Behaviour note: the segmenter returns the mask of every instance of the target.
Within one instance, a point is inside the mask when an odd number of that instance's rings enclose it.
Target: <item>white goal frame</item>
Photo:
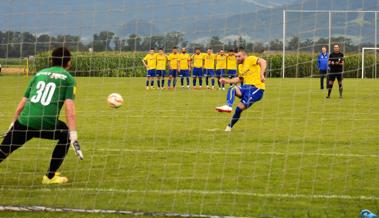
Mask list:
[[[364,64],[365,55],[365,51],[368,50],[375,50],[379,51],[379,48],[377,47],[363,47],[362,49],[362,53],[361,57],[362,55],[361,66],[361,78],[364,79],[365,63]],[[377,66],[375,62],[374,68],[375,74],[374,78],[377,78]],[[376,54],[375,55],[375,61],[377,61]]]
[[[282,77],[285,78],[285,69],[286,69],[285,65],[286,43],[286,19],[287,13],[323,13],[328,14],[328,40],[329,38],[328,46],[328,50],[329,52],[331,47],[332,27],[332,15],[335,13],[374,13],[375,25],[374,35],[376,36],[374,40],[375,49],[377,49],[378,41],[378,17],[379,11],[366,11],[360,10],[362,11],[356,10],[283,10],[283,35],[282,42],[283,46],[282,51]],[[362,72],[362,79],[363,77],[363,70]]]

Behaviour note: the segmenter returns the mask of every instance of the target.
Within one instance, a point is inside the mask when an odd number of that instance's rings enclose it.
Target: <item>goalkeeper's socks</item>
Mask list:
[[[212,78],[212,86],[214,86],[215,82],[214,78]]]
[[[206,77],[206,86],[210,85],[209,84],[209,77]]]
[[[202,77],[199,77],[199,85],[202,86]]]
[[[164,86],[165,80],[163,78],[161,82],[162,88],[164,88]]]
[[[339,91],[340,97],[342,97],[343,89],[342,83],[340,86],[339,84]]]
[[[233,104],[235,99],[235,93],[236,91],[234,87],[230,87],[228,90],[227,95],[227,105],[231,107],[232,107]]]
[[[160,80],[158,78],[157,83],[158,88],[160,88]]]
[[[229,125],[231,127],[233,127],[237,122],[239,119],[242,112],[242,110],[238,107],[236,107],[236,109],[231,121]]]
[[[330,88],[328,89],[328,93],[327,97],[329,98],[331,94],[332,88]]]
[[[190,81],[189,77],[186,78],[187,84],[188,87],[190,85]],[[195,79],[196,79],[196,78],[195,77]]]
[[[171,79],[168,79],[168,88],[170,88],[171,84]]]
[[[70,145],[70,143],[68,143],[68,138],[67,138],[63,136],[65,135],[61,136],[58,142],[53,151],[52,156],[50,163],[50,165],[47,173],[46,176],[50,179],[54,177],[55,173],[59,168],[64,160],[67,153],[69,149]]]
[[[194,77],[193,80],[193,87],[197,86],[196,85],[196,77]]]

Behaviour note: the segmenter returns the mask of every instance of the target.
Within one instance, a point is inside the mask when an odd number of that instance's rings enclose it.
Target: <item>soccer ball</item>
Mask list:
[[[118,108],[122,105],[124,101],[122,96],[120,94],[116,93],[113,93],[109,95],[107,99],[108,105],[113,108]]]

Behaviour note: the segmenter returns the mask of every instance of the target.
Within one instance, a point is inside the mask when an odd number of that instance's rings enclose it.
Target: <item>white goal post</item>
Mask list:
[[[365,51],[368,50],[374,50],[379,51],[379,48],[377,47],[363,47],[362,49],[362,53],[361,57],[362,55],[361,66],[362,64],[361,71],[361,76],[362,80],[364,78],[365,64]],[[374,78],[377,78],[376,71],[377,73],[376,64],[375,62],[374,68],[375,68],[374,70],[375,74]],[[376,59],[376,54],[375,56],[375,61]]]
[[[375,11],[351,10],[283,10],[283,27],[282,34],[283,32],[282,39],[282,77],[285,78],[286,65],[285,61],[286,49],[286,24],[287,14],[290,13],[320,13],[327,14],[328,18],[328,50],[329,52],[331,48],[332,30],[332,26],[333,14],[344,13],[366,13],[373,14],[374,16],[374,35],[376,36],[373,43],[374,43],[375,47],[373,48],[363,48],[362,51],[362,60],[363,60],[364,56],[363,58],[364,49],[368,50],[369,49],[378,49],[377,45],[378,45],[378,18],[379,11]],[[362,66],[362,78],[364,77],[363,72],[364,72],[364,68]],[[364,65],[363,61],[362,62]]]

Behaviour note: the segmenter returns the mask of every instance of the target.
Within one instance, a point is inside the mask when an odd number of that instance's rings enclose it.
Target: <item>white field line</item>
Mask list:
[[[31,191],[29,192],[37,191],[48,192],[61,191],[68,192],[66,191],[89,192],[104,192],[125,194],[138,193],[149,193],[167,195],[188,194],[211,195],[229,195],[246,196],[264,198],[274,198],[297,199],[319,199],[326,200],[324,199],[347,200],[360,200],[375,201],[379,200],[379,196],[354,196],[350,195],[326,194],[302,194],[280,193],[258,193],[243,191],[218,191],[189,189],[169,190],[158,190],[154,189],[138,190],[127,189],[107,188],[62,188],[35,188],[12,188],[4,187],[0,189],[2,191]]]
[[[73,212],[80,213],[103,214],[120,214],[138,216],[144,216],[155,217],[159,216],[164,217],[179,217],[202,218],[248,218],[246,217],[230,216],[218,215],[196,214],[185,213],[167,212],[145,212],[141,211],[123,210],[96,209],[91,209],[69,208],[61,208],[41,206],[0,206],[0,211],[24,212]]]
[[[122,152],[137,153],[160,153],[158,154],[167,153],[174,153],[197,154],[201,154],[224,155],[234,155],[251,154],[281,156],[315,156],[334,157],[357,158],[379,158],[379,154],[359,154],[337,153],[327,153],[305,152],[292,152],[284,153],[286,152],[264,151],[230,151],[226,150],[222,151],[210,150],[191,150],[169,149],[139,149],[117,148],[92,148],[88,150],[84,149],[83,148],[83,152],[90,153],[95,156],[101,156],[105,155],[104,152],[113,152],[118,153]],[[54,148],[48,147],[37,147],[39,148],[31,147],[26,147],[22,149],[31,150],[51,150]],[[93,151],[98,151],[102,153],[99,155],[92,153]]]
[[[260,151],[256,152],[252,151],[230,151],[224,150],[226,151],[192,150],[184,150],[174,149],[170,150],[150,149],[114,149],[110,148],[106,149],[100,148],[96,148],[92,150],[104,152],[110,151],[108,152],[120,152],[143,153],[176,153],[197,154],[201,153],[208,154],[219,154],[223,155],[228,154],[232,155],[251,154],[267,155],[282,156],[315,156],[338,157],[344,157],[367,158],[367,157],[374,158],[379,158],[379,154],[355,154],[333,153],[318,153],[312,152],[308,153],[296,152],[287,152],[289,153],[282,152],[266,151],[268,152]]]

